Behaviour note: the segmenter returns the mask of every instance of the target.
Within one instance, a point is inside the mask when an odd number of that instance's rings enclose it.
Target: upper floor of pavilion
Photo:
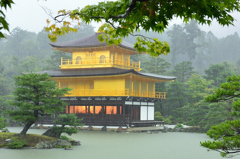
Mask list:
[[[138,52],[134,49],[133,45],[124,41],[121,42],[118,46],[114,45],[109,46],[106,42],[101,43],[97,38],[100,33],[95,33],[95,34],[88,36],[84,38],[70,41],[66,42],[53,43],[49,44],[56,50],[71,53],[73,58],[69,59],[65,59],[61,58],[61,63],[60,68],[63,69],[70,69],[89,68],[93,68],[114,67],[124,69],[134,69],[135,71],[139,71],[141,70],[140,65],[140,60],[139,62],[135,62],[130,60],[130,55],[138,54]]]

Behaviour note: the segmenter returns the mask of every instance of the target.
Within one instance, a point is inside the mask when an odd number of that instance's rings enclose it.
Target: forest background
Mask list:
[[[161,34],[157,34],[152,32],[141,32],[144,36],[155,38],[169,43],[171,48],[171,53],[166,56],[162,55],[158,57],[151,57],[145,54],[134,55],[130,59],[134,61],[141,61],[142,72],[173,76],[177,77],[176,81],[169,83],[160,83],[156,85],[156,91],[161,92],[167,92],[167,99],[157,103],[155,108],[156,116],[156,120],[164,120],[168,123],[183,123],[189,125],[198,125],[205,129],[209,129],[213,125],[219,124],[223,122],[227,119],[232,119],[231,113],[232,109],[232,100],[219,103],[207,103],[203,101],[204,97],[211,94],[215,88],[219,87],[221,83],[226,82],[226,78],[234,74],[240,75],[240,56],[239,52],[240,48],[240,39],[237,33],[220,38],[216,37],[212,32],[206,32],[200,29],[199,25],[194,20],[188,23],[180,25],[176,24]],[[71,58],[71,54],[66,53],[53,50],[49,44],[50,42],[44,28],[38,33],[30,32],[19,28],[15,28],[5,38],[0,40],[0,116],[4,115],[9,120],[4,114],[4,110],[9,109],[15,109],[7,103],[14,99],[11,93],[15,89],[14,81],[14,77],[19,75],[23,72],[33,72],[45,70],[59,69],[61,57],[65,59]],[[78,33],[71,33],[64,37],[59,37],[58,42],[73,40],[85,37],[94,33],[94,26],[88,25],[81,23]],[[135,37],[128,37],[125,41],[134,44],[136,40]]]

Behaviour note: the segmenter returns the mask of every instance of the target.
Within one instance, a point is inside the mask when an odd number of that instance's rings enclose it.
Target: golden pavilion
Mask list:
[[[141,72],[140,62],[134,62],[130,60],[130,56],[138,53],[133,47],[133,45],[123,41],[122,43],[117,46],[114,45],[110,46],[105,43],[100,43],[97,37],[100,33],[95,33],[95,34],[81,39],[60,43],[50,43],[53,49],[73,54],[71,59],[61,59],[60,69],[56,70],[52,70],[37,72],[40,73],[48,73],[57,83],[60,88],[68,87],[73,89],[72,90],[69,95],[66,95],[60,99],[68,103],[68,105],[64,113],[75,113],[79,118],[83,118],[82,122],[86,125],[97,126],[147,126],[156,125],[157,121],[154,121],[154,106],[155,102],[166,99],[166,92],[155,92],[155,82],[164,82],[173,81],[175,77],[164,76],[146,73]]]

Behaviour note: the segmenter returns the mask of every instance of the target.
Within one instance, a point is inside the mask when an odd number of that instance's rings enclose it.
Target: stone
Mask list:
[[[88,131],[92,131],[93,129],[92,125],[91,127],[90,125],[87,129]]]
[[[5,142],[9,143],[13,140],[10,139],[6,139]]]
[[[101,130],[102,131],[107,131],[107,127],[105,126],[103,126]]]
[[[53,148],[52,144],[49,142],[42,142],[38,143],[35,147],[35,148],[40,149],[49,149]]]
[[[42,125],[41,125],[37,127],[39,128],[37,129],[45,129],[47,128]]]
[[[169,132],[173,132],[173,129],[171,128],[168,129]]]
[[[152,134],[152,132],[151,131],[147,131],[147,134]]]
[[[72,150],[74,149],[68,148],[64,148],[64,150]]]
[[[56,147],[63,147],[63,148],[67,147],[71,147],[71,143],[70,142],[65,140],[64,140],[59,139],[55,140],[52,142],[52,146],[54,147],[58,146]]]
[[[116,132],[123,132],[124,130],[120,125],[117,130],[116,128]]]
[[[162,133],[167,133],[167,129],[162,129]]]
[[[72,146],[77,146],[81,145],[80,142],[81,141],[71,140],[70,142]]]

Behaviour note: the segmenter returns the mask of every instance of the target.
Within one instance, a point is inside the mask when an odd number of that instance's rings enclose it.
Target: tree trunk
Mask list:
[[[51,137],[60,138],[62,132],[60,131],[58,131],[60,130],[56,128],[58,127],[51,127],[51,128],[47,130],[47,131],[42,134],[42,135]]]
[[[24,128],[20,133],[20,135],[25,136],[26,134],[26,133],[33,123],[34,125],[34,122],[29,122],[31,123],[27,123],[24,127]]]

